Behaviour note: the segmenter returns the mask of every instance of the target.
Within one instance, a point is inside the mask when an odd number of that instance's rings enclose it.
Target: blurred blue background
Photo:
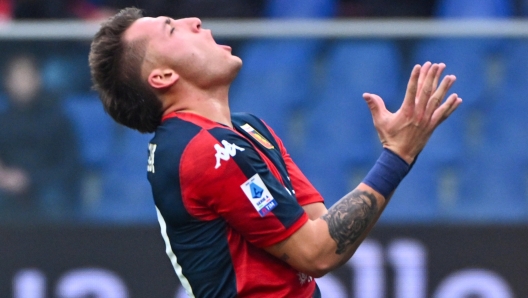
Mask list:
[[[229,91],[232,111],[248,111],[264,119],[283,140],[294,160],[325,198],[328,208],[356,186],[370,169],[382,150],[368,109],[361,96],[364,91],[379,94],[393,112],[401,105],[411,68],[426,61],[447,63],[446,73],[458,76],[452,91],[463,97],[463,105],[437,129],[411,172],[401,184],[374,230],[347,264],[317,281],[326,297],[527,297],[525,255],[528,244],[528,124],[526,95],[528,90],[528,34],[483,36],[439,37],[435,34],[414,36],[421,23],[407,32],[397,21],[442,21],[461,25],[460,30],[477,29],[459,21],[475,21],[491,31],[490,21],[525,22],[528,15],[528,0],[64,0],[0,0],[0,250],[4,257],[0,263],[0,297],[185,297],[164,251],[150,188],[146,178],[149,136],[115,124],[104,111],[97,95],[91,89],[88,57],[91,36],[77,30],[76,24],[99,23],[123,7],[132,5],[145,9],[148,16],[201,17],[205,25],[218,19],[243,27],[245,20],[309,20],[346,21],[357,25],[361,20],[394,21],[385,25],[399,36],[370,37],[256,37],[231,38],[217,34],[217,42],[232,45],[234,54],[243,58],[244,65]],[[73,34],[68,38],[45,38],[54,32],[44,31],[50,20],[64,32]],[[30,25],[18,32],[9,25]]]
[[[412,171],[400,185],[381,219],[381,223],[528,223],[528,119],[525,115],[528,107],[528,40],[513,38],[432,38],[366,38],[344,39],[276,38],[251,38],[217,41],[232,44],[234,53],[243,59],[244,66],[232,86],[230,96],[232,111],[248,111],[264,119],[283,140],[293,158],[324,197],[328,208],[361,181],[379,155],[381,148],[368,109],[361,96],[364,91],[379,94],[391,111],[397,110],[403,98],[412,65],[427,61],[447,63],[446,74],[455,74],[458,80],[452,90],[463,98],[464,103],[434,134]],[[89,41],[67,40],[10,40],[0,43],[1,88],[0,98],[0,222],[8,224],[74,223],[112,225],[157,224],[150,186],[146,180],[147,146],[151,135],[143,135],[117,125],[105,114],[96,94],[92,91],[87,60]],[[64,19],[99,20],[112,14],[118,8],[132,4],[145,9],[148,15],[195,16],[206,18],[288,18],[361,19],[365,18],[488,19],[522,19],[528,14],[528,1],[519,0],[339,1],[335,0],[189,1],[47,1],[0,1],[0,19],[2,23],[30,20]]]

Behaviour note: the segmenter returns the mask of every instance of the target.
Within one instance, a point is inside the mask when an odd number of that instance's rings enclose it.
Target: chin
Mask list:
[[[236,77],[240,70],[242,66],[242,61],[240,58],[236,57],[237,58],[239,58],[234,62],[236,63],[231,63],[231,64],[228,71],[227,72],[224,77],[226,78],[229,83],[231,83]]]

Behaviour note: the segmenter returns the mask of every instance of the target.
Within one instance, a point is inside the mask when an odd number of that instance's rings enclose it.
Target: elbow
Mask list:
[[[319,262],[321,263],[313,263],[305,268],[300,269],[300,271],[305,273],[314,278],[318,278],[322,277],[333,270],[335,266],[332,266],[323,262]]]
[[[320,254],[312,254],[307,256],[303,262],[302,262],[304,266],[301,266],[301,268],[297,268],[298,270],[307,274],[315,278],[319,278],[334,270],[338,266],[333,259]]]
[[[313,277],[314,278],[320,278],[324,276],[331,271],[315,271],[309,274],[309,275]]]

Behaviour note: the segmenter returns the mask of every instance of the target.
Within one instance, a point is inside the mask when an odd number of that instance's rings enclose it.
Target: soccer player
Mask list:
[[[229,46],[216,44],[209,30],[203,28],[198,18],[173,19],[168,17],[144,18],[140,10],[127,7],[104,23],[93,40],[89,59],[94,85],[107,112],[119,123],[142,132],[156,132],[150,143],[147,171],[152,188],[161,231],[166,244],[166,251],[183,286],[190,297],[321,297],[314,278],[322,276],[349,260],[381,214],[394,190],[407,173],[435,128],[459,106],[461,99],[454,93],[441,103],[456,78],[450,74],[438,81],[446,65],[426,63],[413,68],[401,108],[395,114],[387,111],[380,96],[367,93],[363,95],[370,110],[384,150],[378,160],[362,183],[327,210],[322,198],[290,158],[281,141],[263,121],[250,114],[231,114],[228,102],[228,88],[242,66],[241,59],[233,55]]]

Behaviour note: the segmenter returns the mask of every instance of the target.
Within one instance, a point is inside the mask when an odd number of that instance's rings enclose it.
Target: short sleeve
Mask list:
[[[182,157],[180,167],[180,177],[182,188],[182,196],[186,209],[195,217],[204,220],[220,217],[227,221],[228,225],[242,235],[246,240],[259,247],[271,246],[287,238],[305,224],[308,219],[306,214],[296,199],[284,186],[272,163],[263,155],[258,152],[244,136],[226,128],[214,128],[207,131],[202,131],[201,135],[193,140],[186,149]]]

